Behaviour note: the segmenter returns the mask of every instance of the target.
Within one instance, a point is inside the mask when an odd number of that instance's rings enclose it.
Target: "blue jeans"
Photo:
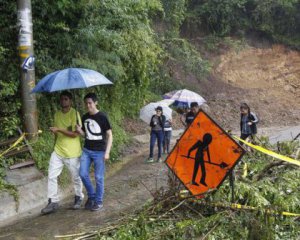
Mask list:
[[[169,153],[170,151],[170,144],[172,133],[172,131],[164,131],[163,146],[163,150],[164,154],[165,152]]]
[[[157,138],[158,152],[158,158],[162,157],[161,156],[162,148],[162,144],[164,135],[162,130],[160,131],[156,131],[152,130],[151,132],[150,143],[150,156],[148,157],[153,158],[153,152],[156,140]]]
[[[93,199],[97,204],[102,204],[103,200],[104,190],[104,177],[105,169],[104,156],[105,152],[103,151],[94,151],[84,148],[81,156],[80,163],[80,169],[79,174],[85,187],[87,191],[88,197],[89,198]],[[95,191],[93,185],[90,179],[89,173],[92,162],[94,162],[94,173],[96,185]]]

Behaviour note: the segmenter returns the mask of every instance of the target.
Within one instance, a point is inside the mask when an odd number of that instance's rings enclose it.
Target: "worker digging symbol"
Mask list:
[[[206,172],[204,158],[204,152],[207,152],[208,160],[208,162],[211,162],[210,158],[209,149],[209,145],[212,141],[212,135],[208,133],[206,133],[203,138],[203,141],[199,140],[189,149],[187,158],[188,157],[189,159],[190,157],[191,152],[197,149],[196,153],[193,173],[192,182],[193,185],[199,186],[200,185],[196,182],[196,178],[198,171],[200,165],[201,167],[201,178],[200,183],[204,185],[205,186],[207,186],[206,182],[205,184]]]
[[[198,186],[200,185],[196,182],[196,179],[199,168],[199,164],[201,167],[201,176],[200,183],[204,185],[205,186],[207,186],[206,181],[205,183],[206,173],[205,162],[206,162],[210,164],[218,166],[223,169],[227,167],[229,165],[224,162],[220,164],[218,164],[211,162],[209,150],[209,145],[212,141],[212,135],[208,133],[206,133],[203,138],[203,141],[199,140],[190,148],[187,156],[183,155],[182,156],[182,157],[191,158],[191,157],[190,156],[191,152],[197,149],[196,155],[195,158],[192,158],[193,159],[195,160],[193,173],[192,180],[192,184]],[[206,152],[207,153],[208,161],[204,160],[204,152]]]
[[[243,148],[236,142],[232,139],[230,135],[224,130],[211,118],[201,109],[194,120],[185,131],[177,142],[173,149],[166,159],[166,164],[189,191],[193,196],[201,196],[211,190],[216,189],[221,185],[244,154]]]

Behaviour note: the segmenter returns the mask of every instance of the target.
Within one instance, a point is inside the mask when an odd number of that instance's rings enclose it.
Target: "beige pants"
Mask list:
[[[66,168],[67,167],[72,177],[72,179],[74,186],[75,195],[80,197],[83,198],[84,196],[82,192],[82,182],[79,175],[79,169],[80,165],[79,158],[65,158],[58,155],[57,155],[55,151],[54,150],[52,154],[51,155],[48,172],[48,198],[50,198],[52,202],[57,202],[59,201],[58,190],[57,178],[61,173],[65,164]]]

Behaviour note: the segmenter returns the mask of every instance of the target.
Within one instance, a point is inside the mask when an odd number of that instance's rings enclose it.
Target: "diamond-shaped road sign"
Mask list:
[[[189,127],[183,134],[165,161],[167,165],[193,195],[202,195],[210,189],[214,189],[220,186],[227,176],[242,157],[245,152],[241,146],[237,143],[211,118],[203,111],[201,109]]]

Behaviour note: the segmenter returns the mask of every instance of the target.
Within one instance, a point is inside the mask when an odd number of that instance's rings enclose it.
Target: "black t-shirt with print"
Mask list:
[[[193,121],[195,117],[195,114],[194,113],[190,111],[190,113],[189,111],[186,115],[186,117],[185,121],[187,125],[190,125]]]
[[[99,112],[91,116],[89,113],[84,114],[82,118],[82,129],[85,133],[85,139],[84,148],[94,151],[105,151],[106,147],[106,131],[111,129],[111,126],[107,117],[106,114],[102,113],[103,112]]]

